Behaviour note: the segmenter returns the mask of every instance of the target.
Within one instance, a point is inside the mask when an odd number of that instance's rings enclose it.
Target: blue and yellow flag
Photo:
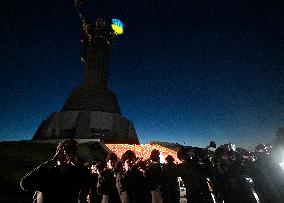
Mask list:
[[[112,19],[112,23],[111,26],[115,34],[119,34],[117,35],[123,34],[123,31],[124,25],[121,20],[117,19]]]

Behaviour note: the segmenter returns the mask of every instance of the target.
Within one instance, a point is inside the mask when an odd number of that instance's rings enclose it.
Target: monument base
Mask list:
[[[100,141],[106,143],[136,144],[140,144],[134,127],[131,121],[121,115],[116,113],[112,113],[96,111],[88,111],[82,110],[80,111],[73,111],[57,112],[50,115],[47,119],[43,121],[33,137],[33,140],[46,140],[51,139],[55,140],[62,139],[74,139],[93,140]]]

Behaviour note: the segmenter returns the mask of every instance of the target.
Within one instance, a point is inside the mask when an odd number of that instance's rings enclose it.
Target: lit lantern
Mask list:
[[[119,34],[117,35],[123,34],[124,25],[121,20],[117,19],[112,19],[112,23],[111,26],[115,34]]]

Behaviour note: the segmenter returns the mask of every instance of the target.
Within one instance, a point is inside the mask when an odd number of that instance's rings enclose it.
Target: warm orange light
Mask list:
[[[120,158],[125,151],[130,150],[134,151],[134,152],[136,155],[136,157],[143,158],[143,160],[148,159],[150,156],[152,150],[156,149],[160,151],[160,154],[162,154],[162,156],[166,157],[169,155],[170,155],[175,159],[176,163],[180,163],[179,159],[177,157],[177,152],[176,152],[173,150],[167,148],[160,145],[154,144],[145,144],[139,145],[121,144],[106,144],[106,146]]]

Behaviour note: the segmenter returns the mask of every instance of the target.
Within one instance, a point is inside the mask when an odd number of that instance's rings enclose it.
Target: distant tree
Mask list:
[[[284,144],[284,127],[279,127],[276,133],[277,141],[277,143],[280,147],[280,145],[283,146]]]

